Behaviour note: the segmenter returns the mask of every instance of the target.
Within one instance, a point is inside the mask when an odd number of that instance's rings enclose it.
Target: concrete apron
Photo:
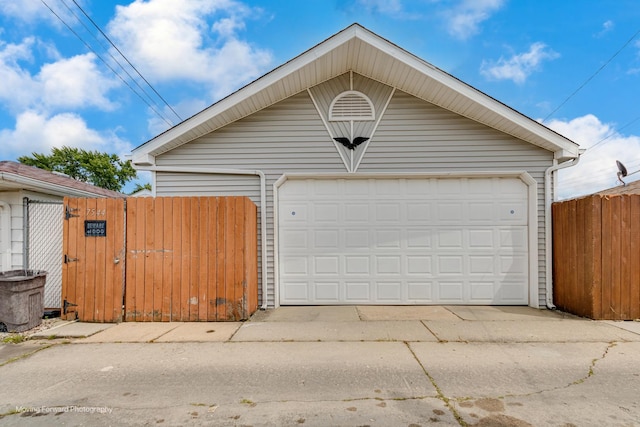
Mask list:
[[[247,322],[140,322],[128,322],[117,324],[97,324],[73,322],[36,334],[31,338],[70,338],[82,343],[116,342],[305,342],[375,341],[426,342],[603,342],[640,340],[639,331],[632,329],[640,323],[626,322],[597,322],[554,311],[533,309],[528,307],[440,306],[290,306],[258,312]]]

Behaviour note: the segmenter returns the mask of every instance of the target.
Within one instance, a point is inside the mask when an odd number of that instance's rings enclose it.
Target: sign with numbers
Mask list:
[[[85,228],[85,237],[106,237],[106,220],[84,220]]]

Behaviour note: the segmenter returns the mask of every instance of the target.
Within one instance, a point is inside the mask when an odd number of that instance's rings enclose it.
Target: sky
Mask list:
[[[301,0],[295,1],[277,0],[247,1],[221,0],[0,0],[0,160],[16,160],[19,156],[50,152],[53,147],[69,146],[112,153],[124,158],[136,147],[356,22],[501,102],[573,140],[586,150],[578,165],[561,171],[558,198],[576,197],[618,185],[616,159],[628,168],[627,183],[640,178],[640,133],[640,4],[635,0]],[[130,186],[150,180],[143,173]]]

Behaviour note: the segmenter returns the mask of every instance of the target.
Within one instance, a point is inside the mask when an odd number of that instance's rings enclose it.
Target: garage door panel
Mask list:
[[[446,201],[438,204],[436,208],[437,213],[436,218],[439,224],[448,225],[456,225],[462,223],[463,217],[464,219],[465,204],[461,202],[454,202]]]
[[[386,275],[390,274],[398,277],[401,273],[401,256],[376,256],[376,266],[375,273],[379,275]]]
[[[407,299],[409,302],[420,303],[429,303],[434,301],[432,294],[433,282],[416,281],[418,282],[410,281],[407,284]]]
[[[371,230],[367,229],[362,229],[358,230],[348,230],[344,231],[344,237],[345,235],[344,244],[345,249],[349,250],[360,249],[364,249],[368,250],[371,246],[370,238]]]
[[[348,255],[344,256],[345,264],[345,271],[344,271],[346,275],[358,275],[368,277],[373,273],[373,269],[371,267],[372,263],[370,257],[371,256],[357,256]]]
[[[292,249],[305,249],[309,247],[308,234],[307,230],[292,229],[282,230],[282,238],[287,242],[288,252]]]
[[[283,296],[287,301],[296,302],[303,304],[309,300],[309,284],[307,281],[297,282],[288,281],[283,288],[284,290],[284,294]]]
[[[469,258],[469,273],[471,276],[476,275],[494,275],[497,270],[495,264],[496,262],[495,257],[482,255],[483,256],[478,256],[471,255]]]
[[[402,301],[402,282],[398,281],[376,281],[376,299],[386,302],[391,303],[396,303]]]
[[[374,242],[374,248],[389,249],[393,248],[400,249],[403,245],[403,234],[402,230],[397,229],[383,230],[379,229],[373,232],[375,237]]]
[[[464,302],[463,293],[464,295],[464,282],[460,281],[440,281],[437,282],[438,294],[438,300],[444,303],[448,303],[455,304]]]
[[[313,220],[318,223],[324,222],[328,222],[334,224],[339,220],[339,216],[340,208],[339,204],[332,202],[316,202],[313,207]]]
[[[300,257],[292,256],[288,256],[286,262],[282,264],[284,265],[283,272],[286,275],[301,275],[308,276],[310,272],[308,268],[308,261],[307,257],[299,256]]]
[[[495,288],[495,284],[493,281],[489,282],[481,282],[471,281],[470,284],[470,301],[477,303],[490,303],[493,299],[496,293]]]
[[[442,229],[437,231],[437,237],[436,250],[461,249],[463,248],[463,230],[457,229]]]
[[[315,294],[315,299],[320,302],[336,302],[340,300],[340,282],[317,282],[314,284]]]
[[[313,272],[316,275],[327,275],[338,276],[340,273],[339,264],[340,266],[340,258],[337,256],[316,256],[313,263],[314,267]]]
[[[346,284],[346,301],[356,303],[366,303],[371,301],[372,297],[371,293],[372,287],[370,282],[366,281],[355,282],[347,281]]]
[[[345,221],[348,223],[352,223],[361,224],[364,222],[369,222],[370,218],[370,203],[350,203],[345,206]]]
[[[433,257],[425,255],[409,255],[406,257],[407,267],[406,271],[409,276],[415,275],[422,276],[426,276],[431,274],[432,270],[431,262]]]
[[[483,178],[479,179],[356,179],[287,181],[279,190],[278,221],[281,304],[480,304],[526,304],[528,300],[528,265],[527,187],[518,179]]]
[[[472,229],[468,230],[469,241],[469,249],[474,250],[483,250],[492,249],[494,246],[496,230],[492,229],[488,229]]]
[[[527,231],[526,227],[513,227],[509,228],[503,228],[499,230],[499,240],[501,248],[510,248],[517,252],[522,253],[528,251],[528,244]]]
[[[427,229],[420,229],[408,228],[407,231],[407,241],[406,239],[407,248],[414,249],[432,249],[432,237],[435,231]]]

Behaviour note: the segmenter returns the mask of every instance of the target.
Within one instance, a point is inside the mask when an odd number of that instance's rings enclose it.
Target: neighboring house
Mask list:
[[[63,210],[62,201],[65,196],[76,197],[124,197],[123,194],[80,182],[69,177],[11,161],[0,161],[0,272],[26,268],[48,271],[44,300],[45,308],[60,308],[60,299],[63,252],[62,251]]]
[[[178,125],[133,150],[134,167],[152,172],[156,196],[219,195],[247,195],[259,206],[261,302],[264,308],[282,305],[375,304],[466,304],[551,306],[550,217],[548,213],[555,184],[555,170],[575,164],[580,154],[578,145],[362,27],[356,23]]]

